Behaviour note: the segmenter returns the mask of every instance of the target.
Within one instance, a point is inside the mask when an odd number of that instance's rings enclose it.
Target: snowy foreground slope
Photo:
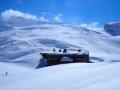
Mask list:
[[[16,27],[12,26],[11,28],[1,27],[0,38],[0,60],[3,61],[16,61],[22,64],[26,64],[34,67],[38,64],[40,57],[39,53],[42,51],[48,50],[52,50],[54,48],[59,48],[76,49],[81,49],[81,48],[89,51],[91,60],[104,61],[119,61],[120,59],[120,54],[119,56],[120,50],[119,48],[120,44],[120,36],[113,36],[109,34],[103,30],[92,30],[85,28],[78,27],[65,24],[40,24],[38,25],[29,26],[23,27]],[[4,29],[6,30],[1,30]]]
[[[19,65],[15,65],[10,63],[0,62],[0,90],[120,90],[120,68],[120,63],[118,62],[110,62],[92,63],[80,63],[68,64],[52,66],[38,69],[32,69],[25,67],[20,67]],[[8,71],[8,76],[5,76],[3,72]]]

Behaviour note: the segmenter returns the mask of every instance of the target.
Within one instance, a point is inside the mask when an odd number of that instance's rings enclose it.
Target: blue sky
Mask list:
[[[102,24],[115,21],[119,21],[120,19],[120,0],[0,0],[0,12],[2,12],[9,9],[17,10],[19,11],[28,13],[33,14],[39,16],[43,16],[48,19],[51,20],[52,20],[53,17],[57,15],[61,15],[61,19],[66,23],[75,24],[86,23],[97,22],[101,25],[104,25]]]

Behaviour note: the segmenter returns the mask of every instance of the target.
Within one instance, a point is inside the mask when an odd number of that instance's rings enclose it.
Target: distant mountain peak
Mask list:
[[[104,30],[110,34],[114,36],[119,36],[120,34],[120,22],[113,22],[111,23],[105,24],[104,26]]]

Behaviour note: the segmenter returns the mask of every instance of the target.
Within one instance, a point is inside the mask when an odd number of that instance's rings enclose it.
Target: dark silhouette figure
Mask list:
[[[56,51],[54,48],[53,51]]]
[[[63,49],[63,53],[67,53],[67,49]]]
[[[81,52],[80,48],[78,51],[79,52]]]
[[[60,50],[59,48],[59,52],[62,52],[61,48]]]
[[[8,72],[5,72],[5,75],[8,76]]]

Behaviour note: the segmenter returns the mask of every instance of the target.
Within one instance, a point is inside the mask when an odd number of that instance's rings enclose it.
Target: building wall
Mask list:
[[[47,66],[59,64],[63,63],[67,63],[78,62],[89,62],[89,54],[80,55],[74,54],[51,54],[43,53],[45,54],[40,54],[44,57],[42,58],[47,60]],[[64,57],[64,56],[72,58],[74,60],[72,62],[70,61],[71,62],[67,61],[61,61],[61,58]]]

